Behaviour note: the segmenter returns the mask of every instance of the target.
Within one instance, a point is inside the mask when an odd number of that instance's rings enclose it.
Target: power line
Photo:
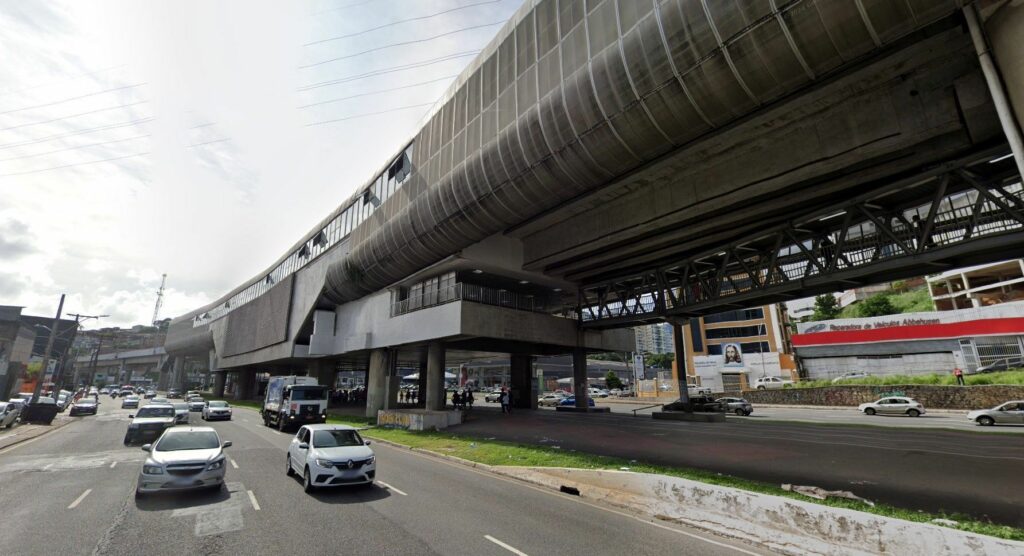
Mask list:
[[[436,103],[424,103],[420,104],[405,106],[381,111],[359,114],[341,118],[315,122],[306,124],[307,127],[339,122],[371,116],[384,114],[421,107],[434,105]]]
[[[47,120],[22,124],[5,128],[0,128],[0,131],[5,131],[60,121],[82,116],[96,113],[135,106],[142,104],[145,104],[149,101],[139,101],[136,102],[99,109]]]
[[[82,130],[77,130],[72,132],[44,137],[33,140],[4,144],[0,145],[0,149],[4,149],[49,141],[55,139],[110,129],[133,126],[142,123],[146,123],[155,119],[151,117],[146,117],[121,123],[95,127]]]
[[[87,165],[113,161],[148,155],[152,153],[149,152],[144,152],[140,153],[137,153],[104,159],[89,161],[80,163],[70,164],[46,168],[22,172],[0,174],[0,177],[8,177],[25,175],[49,171]]]
[[[150,137],[150,134],[136,136],[122,139],[80,145],[38,153],[0,159],[0,163],[10,161],[31,158],[86,148],[122,142]]]
[[[406,89],[424,85],[436,82],[448,80],[456,78],[457,74],[443,77],[431,80],[393,88],[379,90],[342,97],[313,103],[300,106],[297,108],[303,109],[315,106],[338,102],[360,97]]]
[[[364,0],[364,1],[344,6],[337,7],[324,10],[310,14],[310,16],[314,16],[322,14],[336,11],[343,10],[360,6],[374,2],[376,0]]]
[[[4,115],[17,112],[34,109],[41,108],[72,101],[117,91],[139,87],[148,84],[144,82],[132,85],[117,87],[65,99],[48,103],[9,110],[0,112],[0,115]]]
[[[69,77],[62,78],[43,84],[36,85],[16,90],[4,92],[0,92],[0,97],[4,97],[14,95],[33,90],[50,86],[67,81],[72,81],[84,77],[91,76],[122,68],[127,67],[127,64],[116,65],[89,72],[83,73]]]
[[[487,0],[434,13],[427,15],[400,20],[357,32],[323,39],[304,44],[303,46],[310,46],[327,42],[349,38],[408,22],[424,20],[450,13],[488,4],[500,3],[505,0]]]
[[[340,84],[363,79],[370,77],[433,65],[442,62],[479,54],[481,50],[476,50],[457,53],[413,63],[390,67],[365,73],[323,82],[313,83],[296,89],[301,92],[332,85]]]
[[[222,138],[224,139],[219,139],[207,141],[199,143],[187,145],[186,148],[192,148],[211,144],[224,142],[231,141],[231,138]]]
[[[440,38],[472,30],[495,26],[506,23],[506,21],[501,21],[462,28],[422,39],[388,44],[359,52],[318,62],[298,67],[301,69],[307,69],[333,62],[352,58],[390,48],[401,46],[405,46],[427,42]]]

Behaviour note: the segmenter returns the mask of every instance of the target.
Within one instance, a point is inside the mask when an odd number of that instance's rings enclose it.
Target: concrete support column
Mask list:
[[[583,348],[575,348],[572,354],[573,370],[573,385],[575,400],[575,407],[583,409],[588,409],[588,399],[589,394],[588,390],[587,367],[586,350]]]
[[[366,392],[367,396],[365,415],[371,418],[376,418],[378,410],[384,409],[386,400],[386,383],[388,375],[388,350],[383,348],[371,350],[369,362],[369,368]]]
[[[427,375],[427,354],[423,353],[419,363],[418,371],[419,377],[418,376],[417,394],[416,407],[426,408],[426,404],[425,397],[428,390]]]
[[[215,388],[215,384],[211,384],[211,379],[216,382],[216,376],[220,374],[217,369],[217,364],[216,351],[211,349],[208,354],[208,363],[206,379],[206,387],[211,389]],[[221,383],[221,390],[219,397],[223,397],[223,380]]]
[[[188,388],[184,388],[185,379],[184,364],[184,356],[175,356],[172,363],[171,379],[170,383],[171,387],[179,389],[181,392],[185,392]]]
[[[253,387],[255,375],[254,371],[244,370],[240,370],[236,372],[235,389],[235,400],[246,400],[251,398],[253,394]]]
[[[158,362],[158,372],[157,389],[164,392],[167,388],[168,380],[167,366],[168,362],[165,358]],[[75,375],[76,388],[77,386],[77,378],[78,372],[76,364]]]
[[[428,344],[427,365],[426,404],[426,409],[431,410],[443,410],[446,405],[446,396],[444,388],[445,348],[443,342],[435,341]]]
[[[213,375],[214,382],[213,389],[213,397],[218,398],[223,398],[225,389],[226,377],[227,372],[214,372]]]
[[[323,360],[316,360],[311,365],[308,374],[317,378],[318,384],[326,386],[330,389],[335,388],[336,374],[336,366],[333,361]]]
[[[512,404],[514,408],[531,409],[537,409],[538,394],[536,390],[533,370],[534,356],[511,354],[510,359],[510,369]]]
[[[398,408],[398,403],[401,380],[397,375],[398,349],[392,349],[387,351],[387,374],[385,384],[385,409],[394,409]]]
[[[687,362],[685,346],[685,338],[682,331],[682,324],[677,321],[671,323],[673,332],[674,354],[674,365],[676,372],[677,387],[679,391],[680,400],[688,409],[690,401],[688,393],[687,374]]]

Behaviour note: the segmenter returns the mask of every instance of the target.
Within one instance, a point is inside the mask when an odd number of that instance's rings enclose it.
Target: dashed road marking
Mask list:
[[[387,483],[378,480],[377,483],[385,488],[398,494],[404,496],[408,496],[408,494],[392,486]]]
[[[247,491],[249,499],[255,511],[260,511],[260,506],[258,503],[252,490]]]
[[[228,460],[234,469],[238,469],[239,467],[235,461],[233,459],[229,458],[228,459]]]
[[[485,535],[484,538],[493,543],[501,547],[518,556],[528,556],[527,554],[489,535]]]
[[[66,508],[69,509],[73,509],[77,507],[92,491],[92,489],[87,489],[76,499]]]
[[[116,466],[118,462],[117,461],[113,461],[110,466],[111,470],[112,469]]]

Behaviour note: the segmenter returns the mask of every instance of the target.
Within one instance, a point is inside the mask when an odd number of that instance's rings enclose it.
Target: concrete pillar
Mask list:
[[[168,382],[168,373],[167,371],[168,359],[163,359],[158,362],[158,373],[157,389],[161,391],[166,391]],[[76,388],[77,386],[77,377],[78,371],[76,366],[75,374],[76,376]]]
[[[426,408],[425,396],[428,389],[427,376],[427,356],[426,352],[423,352],[419,362],[418,373],[419,375],[417,389],[417,396],[416,407]]]
[[[235,383],[235,400],[245,400],[250,399],[253,395],[253,386],[255,375],[254,371],[246,370],[240,370],[236,372]]]
[[[188,389],[183,387],[185,382],[184,361],[184,356],[175,356],[172,363],[171,379],[170,383],[171,387],[179,389],[182,393]]]
[[[674,360],[676,372],[676,379],[680,397],[680,403],[689,404],[688,386],[687,377],[687,360],[685,346],[685,338],[682,332],[682,323],[673,321],[672,325],[674,345]]]
[[[444,343],[437,341],[428,344],[427,367],[426,402],[426,409],[431,410],[443,410],[446,405],[446,396],[444,388],[445,354]]]
[[[573,370],[573,384],[575,400],[575,407],[583,409],[588,409],[588,404],[587,399],[589,395],[588,388],[587,369],[586,350],[583,348],[575,348],[572,354]]]
[[[1001,122],[1008,140],[1014,152],[1019,171],[1024,172],[1024,147],[1022,138],[1024,127],[1024,44],[1020,39],[1024,34],[1024,6],[1019,2],[1004,2],[995,10],[991,12],[983,23],[984,36],[978,38],[987,40],[987,44],[976,45],[984,50],[986,46],[990,46],[997,72],[986,73],[987,81],[997,105]],[[1000,100],[1004,100],[1009,105],[999,110]],[[984,70],[987,63],[983,54],[980,59]],[[965,11],[974,10],[975,6],[966,6]],[[997,87],[1003,90],[997,92],[992,91],[991,87]],[[997,95],[1004,96],[1004,99],[996,100]],[[970,14],[964,13],[969,18]]]
[[[216,382],[216,375],[220,374],[217,370],[217,364],[216,351],[211,349],[208,354],[208,363],[205,387],[211,389],[211,390],[215,388],[215,384],[211,384],[211,379]],[[221,392],[219,397],[223,397],[223,381],[221,384]]]
[[[336,366],[333,361],[323,360],[315,360],[311,365],[308,374],[317,378],[318,384],[326,386],[330,389],[334,389],[336,378]]]
[[[224,394],[226,379],[226,372],[216,372],[212,374],[214,378],[213,393],[213,397],[218,398],[223,398]]]
[[[397,363],[398,353],[397,349],[388,350],[387,373],[385,384],[385,400],[384,409],[394,409],[398,408],[398,403],[401,380],[397,375]]]
[[[386,400],[386,383],[388,375],[388,350],[383,348],[371,350],[370,356],[368,376],[366,394],[367,392],[367,400],[365,413],[366,417],[376,418],[378,410],[384,409]]]
[[[536,392],[533,368],[534,356],[511,354],[510,359],[510,371],[512,398],[512,404],[514,408],[531,409],[537,409],[538,392]]]

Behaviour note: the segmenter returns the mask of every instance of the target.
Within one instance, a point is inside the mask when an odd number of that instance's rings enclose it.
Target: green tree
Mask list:
[[[649,367],[657,367],[663,369],[670,369],[674,360],[674,353],[655,354],[647,353],[644,356],[645,365]]]
[[[603,353],[599,353],[588,355],[588,359],[606,361],[625,362],[625,358],[622,353],[616,352],[605,352]]]
[[[899,311],[892,303],[889,294],[881,293],[868,298],[861,303],[859,312],[861,316],[865,317],[884,316],[898,313]]]
[[[814,310],[811,320],[816,321],[835,319],[839,316],[840,308],[837,300],[833,294],[824,294],[815,297]]]
[[[621,389],[623,385],[622,382],[614,371],[609,370],[606,374],[605,379],[607,389]]]

